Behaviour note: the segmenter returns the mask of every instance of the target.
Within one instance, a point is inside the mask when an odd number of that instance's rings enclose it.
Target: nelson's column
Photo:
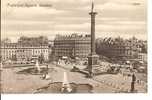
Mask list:
[[[96,49],[95,44],[95,17],[97,14],[97,12],[94,12],[94,4],[92,1],[92,8],[90,13],[88,14],[91,15],[91,52],[88,57],[88,64],[87,68],[89,73],[88,77],[91,77],[95,74],[94,69],[95,69],[99,66],[98,63],[99,56],[97,55],[95,49]]]

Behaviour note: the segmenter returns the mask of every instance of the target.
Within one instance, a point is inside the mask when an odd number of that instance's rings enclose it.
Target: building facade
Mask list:
[[[10,43],[8,44],[2,45],[1,51],[2,55],[2,61],[11,60],[23,61],[27,61],[33,59],[33,58],[37,58],[42,54],[43,54],[45,62],[46,60],[47,62],[49,53],[49,49],[48,45],[19,45],[15,43]]]
[[[135,38],[127,39],[125,40],[119,37],[117,38],[111,38],[97,39],[96,44],[96,52],[101,55],[114,59],[119,60],[117,59],[122,60],[130,60],[139,59],[139,53],[141,53],[142,49],[139,44],[137,39]]]
[[[57,35],[54,41],[54,53],[57,58],[65,56],[72,58],[78,57],[81,58],[86,58],[90,52],[91,45],[89,44],[91,44],[91,40],[90,35],[84,35],[86,36],[81,35],[73,34],[72,35],[66,36],[61,35]]]
[[[2,61],[11,59],[15,58],[15,56],[17,53],[17,43],[4,43],[2,44],[1,45],[1,51]]]
[[[21,41],[21,37],[17,43],[4,43],[1,45],[1,49],[2,61],[12,60],[19,61],[28,61],[33,59],[36,58],[41,57],[39,56],[43,55],[45,61],[48,61],[49,57],[48,59],[50,48],[48,44],[49,43],[35,43],[37,42],[33,43],[31,42],[30,39],[33,41],[34,38],[31,39],[31,38],[23,37],[29,41],[27,43],[24,39],[24,41]]]

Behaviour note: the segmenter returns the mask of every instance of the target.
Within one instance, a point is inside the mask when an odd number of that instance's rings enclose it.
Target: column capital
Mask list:
[[[95,12],[89,12],[89,15],[97,15],[99,13]]]

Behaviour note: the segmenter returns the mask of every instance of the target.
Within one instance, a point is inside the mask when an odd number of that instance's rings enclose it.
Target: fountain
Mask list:
[[[63,80],[60,82],[51,82],[48,84],[35,90],[33,93],[93,93],[93,86],[89,84],[83,84],[77,83],[79,84],[75,83],[72,82],[71,84],[68,80],[67,73],[68,72],[64,72],[63,75]]]
[[[61,92],[64,93],[71,93],[72,91],[72,89],[67,78],[67,73],[65,72],[64,71],[63,80]]]
[[[35,65],[37,69],[38,72],[42,71],[41,70],[37,59],[36,64],[37,65]]]
[[[17,74],[26,74],[39,75],[43,75],[42,78],[44,76],[43,80],[44,79],[48,79],[51,77],[48,75],[48,71],[52,72],[53,70],[54,72],[54,68],[48,68],[48,65],[39,65],[39,64],[38,60],[37,60],[35,65],[33,67],[29,67],[20,71],[17,72]]]

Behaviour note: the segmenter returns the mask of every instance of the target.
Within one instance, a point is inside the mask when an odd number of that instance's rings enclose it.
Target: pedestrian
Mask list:
[[[134,92],[135,86],[136,77],[134,73],[133,73],[131,77],[132,77],[131,85],[131,89],[130,92]]]
[[[48,72],[49,68],[48,65],[46,65],[46,69]]]

